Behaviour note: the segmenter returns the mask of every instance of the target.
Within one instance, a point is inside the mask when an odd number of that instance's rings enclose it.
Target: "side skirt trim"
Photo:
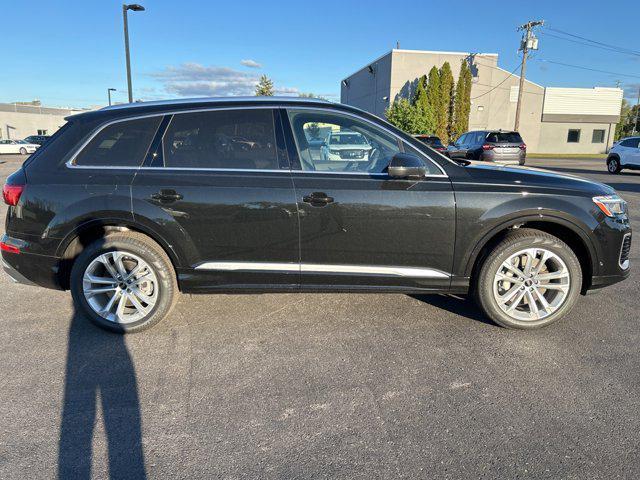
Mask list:
[[[311,264],[256,262],[206,262],[194,267],[198,270],[239,271],[267,271],[311,273],[326,273],[345,274],[368,275],[380,275],[419,278],[449,278],[450,275],[439,270],[427,268],[392,266],[341,265],[321,264]]]

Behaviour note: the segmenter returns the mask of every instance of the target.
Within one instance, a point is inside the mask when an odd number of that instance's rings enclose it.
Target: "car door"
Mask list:
[[[450,153],[451,158],[461,158],[461,152],[463,151],[465,142],[466,140],[467,134],[465,134],[460,137],[456,141],[453,145],[451,150]]]
[[[0,140],[0,154],[10,153],[9,152],[8,140]]]
[[[301,285],[303,289],[324,289],[413,288],[417,290],[448,287],[452,261],[455,223],[454,198],[450,182],[440,167],[415,148],[405,143],[380,124],[352,113],[333,109],[293,108],[287,110],[286,129],[300,223],[300,239]],[[372,150],[366,155],[354,146],[353,151],[341,150],[342,159],[316,163],[309,155],[308,143],[310,136],[307,131],[315,124],[323,125],[323,129],[338,133],[357,133],[365,137]],[[421,180],[393,179],[385,172],[393,155],[402,151],[421,157],[430,174]]]
[[[297,288],[299,280],[298,217],[289,166],[277,110],[255,107],[251,108],[224,108],[195,112],[184,112],[166,116],[162,134],[155,140],[145,165],[139,170],[132,185],[134,215],[141,222],[147,222],[151,228],[161,228],[170,243],[177,245],[184,256],[185,269],[181,273],[182,287],[193,289],[259,288],[288,289]]]
[[[625,156],[627,160],[626,164],[631,164],[635,166],[640,166],[640,138],[635,138],[625,141],[630,143],[625,148]]]

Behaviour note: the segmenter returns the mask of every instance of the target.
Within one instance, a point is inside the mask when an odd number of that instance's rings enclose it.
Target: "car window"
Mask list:
[[[460,137],[459,138],[456,142],[456,144],[460,145],[464,145],[466,141],[467,135],[468,134],[465,134]]]
[[[492,132],[487,136],[486,141],[492,143],[523,143],[522,138],[518,132]]]
[[[118,122],[108,126],[101,130],[82,150],[75,158],[73,164],[80,166],[99,166],[138,167],[143,161],[161,120],[161,117],[150,117],[140,119]]]
[[[360,173],[383,173],[396,153],[401,151],[399,139],[389,132],[371,123],[350,115],[330,111],[300,110],[290,109],[288,113],[294,135],[302,170],[306,171]],[[433,173],[439,173],[436,166],[429,161],[428,168],[434,169]],[[416,155],[423,156],[416,151]]]
[[[472,142],[476,145],[482,144],[485,142],[486,136],[486,132],[477,132],[475,135],[474,142]]]
[[[165,167],[197,168],[248,169],[278,169],[273,113],[271,109],[239,109],[177,114],[173,118],[163,137],[163,147],[162,151]]]
[[[634,148],[638,148],[640,142],[640,138],[633,138],[631,139],[627,139],[621,142],[620,145],[624,147]]]

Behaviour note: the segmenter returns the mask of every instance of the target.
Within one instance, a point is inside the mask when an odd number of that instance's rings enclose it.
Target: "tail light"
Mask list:
[[[482,147],[482,149],[486,151],[487,150],[492,150],[496,147],[494,145],[488,144],[483,144]]]
[[[522,150],[526,150],[526,144],[522,143],[524,144],[519,145],[519,148]]]
[[[4,242],[0,242],[0,251],[4,251],[9,253],[18,254],[20,253],[20,249],[17,247],[13,245],[8,244]]]
[[[5,184],[3,187],[3,198],[5,203],[10,206],[16,206],[25,187],[24,185],[15,185]]]

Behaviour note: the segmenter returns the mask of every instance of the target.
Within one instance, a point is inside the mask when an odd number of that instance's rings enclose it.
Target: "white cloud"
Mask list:
[[[179,66],[170,66],[161,71],[150,75],[163,83],[164,90],[171,94],[179,96],[233,96],[254,95],[255,87],[259,80],[259,76],[253,73],[241,71],[229,67],[213,66],[206,66],[196,63],[185,63]],[[297,94],[299,89],[291,87],[276,87],[276,94]]]
[[[250,68],[254,68],[258,69],[262,68],[262,64],[259,63],[254,60],[250,59],[242,59],[240,63],[245,66]]]

